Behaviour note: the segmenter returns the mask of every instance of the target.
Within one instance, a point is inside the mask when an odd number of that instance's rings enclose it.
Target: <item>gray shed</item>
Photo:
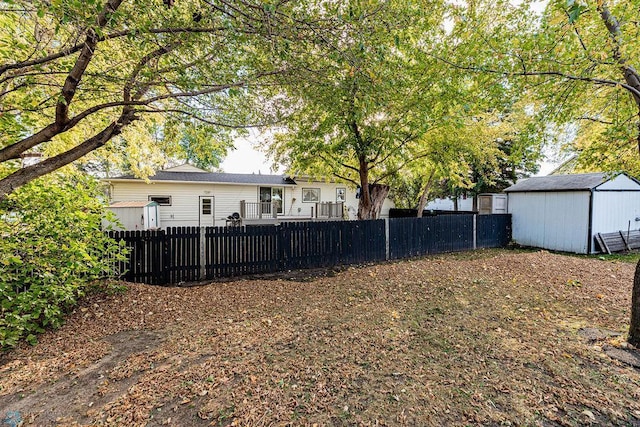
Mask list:
[[[523,180],[505,190],[508,195],[508,211],[512,214],[513,230],[513,241],[522,245],[576,253],[596,253],[594,237],[597,233],[608,233],[623,230],[638,230],[640,226],[640,182],[624,174],[587,173],[589,174],[556,175],[541,177],[534,177]]]

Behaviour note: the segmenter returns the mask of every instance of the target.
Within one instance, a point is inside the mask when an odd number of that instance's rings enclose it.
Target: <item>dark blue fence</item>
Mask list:
[[[505,247],[512,239],[512,219],[510,214],[495,214],[491,215],[476,215],[476,235],[477,237],[476,248],[484,248]]]
[[[473,249],[473,215],[449,215],[418,218],[398,218],[389,221],[390,259],[397,259],[430,254]]]
[[[164,231],[132,231],[110,232],[112,238],[124,240],[130,249],[129,260],[119,265],[124,280],[154,284],[168,284],[308,268],[316,268],[405,258],[430,254],[504,246],[511,240],[511,215],[447,215],[421,218],[396,218],[387,220],[359,221],[301,222],[284,223],[277,226],[269,225],[238,227],[171,227]]]

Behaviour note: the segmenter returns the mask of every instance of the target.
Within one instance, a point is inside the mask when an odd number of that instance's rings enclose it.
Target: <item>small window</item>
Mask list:
[[[345,202],[346,198],[346,189],[344,188],[337,188],[336,191],[336,202]]]
[[[203,198],[202,201],[202,214],[205,215],[211,215],[212,211],[212,200],[209,198]]]
[[[148,196],[148,200],[150,201],[154,201],[158,203],[158,205],[165,206],[171,206],[172,204],[171,196]]]
[[[303,188],[302,191],[302,201],[305,202],[319,202],[320,200],[320,189],[318,188]]]

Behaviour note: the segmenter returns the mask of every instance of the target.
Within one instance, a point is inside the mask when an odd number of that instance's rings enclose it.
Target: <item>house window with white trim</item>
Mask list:
[[[302,201],[305,202],[309,202],[313,203],[321,201],[320,200],[320,189],[318,188],[302,188]]]

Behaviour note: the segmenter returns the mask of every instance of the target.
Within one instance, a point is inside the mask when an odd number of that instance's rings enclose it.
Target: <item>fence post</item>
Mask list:
[[[161,237],[163,257],[163,270],[164,284],[171,284],[170,269],[171,260],[172,258],[170,252],[169,231],[169,227],[165,230],[160,230],[159,233],[160,237]]]
[[[206,227],[202,226],[199,229],[199,280],[205,280],[206,276],[206,255],[205,244],[206,242],[205,237],[205,233]]]
[[[389,260],[390,258],[390,229],[389,218],[384,218],[385,224],[385,260]]]
[[[477,248],[477,215],[475,214],[473,214],[473,250],[476,250]]]

